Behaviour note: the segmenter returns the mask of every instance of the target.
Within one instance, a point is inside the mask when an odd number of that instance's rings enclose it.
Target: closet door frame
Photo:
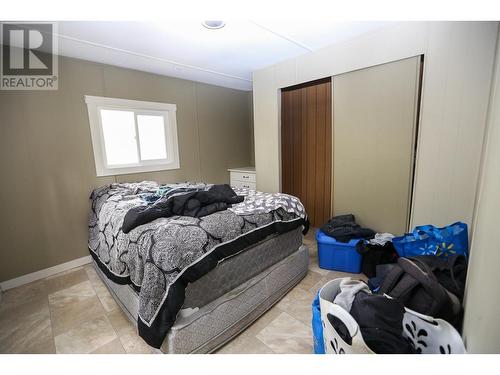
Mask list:
[[[421,54],[414,57],[419,57],[419,64],[417,88],[416,98],[414,120],[414,146],[412,158],[413,158],[410,183],[409,190],[410,188],[410,199],[408,205],[408,214],[406,231],[409,232],[412,230],[412,214],[414,210],[415,194],[415,182],[417,179],[417,167],[420,142],[420,127],[422,108],[422,98],[425,74],[424,75],[425,63],[425,55]]]

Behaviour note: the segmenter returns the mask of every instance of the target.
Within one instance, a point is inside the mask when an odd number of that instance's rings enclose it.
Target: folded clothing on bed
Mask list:
[[[92,207],[89,219],[89,251],[96,263],[108,278],[118,284],[133,286],[139,292],[139,312],[138,323],[139,335],[151,346],[159,348],[185,300],[185,288],[215,268],[220,261],[245,250],[274,233],[284,233],[300,227],[308,228],[307,216],[299,198],[284,194],[270,194],[244,189],[234,189],[235,195],[244,195],[244,200],[227,209],[199,217],[179,215],[158,218],[138,226],[126,233],[123,229],[124,219],[128,212],[137,207],[145,207],[141,194],[155,192],[160,185],[153,182],[136,183],[116,183],[95,189],[91,195]],[[168,192],[194,188],[209,191],[208,185],[173,184]]]
[[[131,208],[126,214],[124,218],[122,229],[124,233],[128,233],[133,229],[140,225],[146,224],[161,217],[168,217],[176,215],[194,217],[201,217],[225,210],[231,205],[243,202],[244,196],[238,196],[228,184],[212,185],[208,190],[196,187],[192,188],[184,188],[182,192],[172,189],[152,204],[148,205]]]

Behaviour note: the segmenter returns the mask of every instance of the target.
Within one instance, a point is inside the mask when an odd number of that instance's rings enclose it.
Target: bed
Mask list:
[[[149,345],[166,353],[205,353],[212,352],[236,335],[266,311],[306,275],[308,264],[308,250],[302,243],[302,231],[307,230],[308,222],[303,206],[297,198],[284,194],[270,194],[244,189],[234,189],[233,193],[241,197],[242,202],[231,205],[225,210],[221,205],[216,211],[201,217],[174,215],[160,217],[127,230],[123,228],[131,212],[158,204],[149,202],[150,198],[166,187],[173,193],[157,198],[165,201],[185,197],[187,189],[205,190],[213,189],[213,185],[201,184],[185,184],[159,185],[153,182],[109,184],[94,190],[91,196],[92,206],[89,221],[89,247],[96,269],[115,299],[132,322],[137,326],[139,334]]]

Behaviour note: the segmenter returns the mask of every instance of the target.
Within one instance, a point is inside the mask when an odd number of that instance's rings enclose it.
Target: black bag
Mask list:
[[[423,262],[428,262],[433,269],[433,272],[440,284],[450,292],[457,296],[461,303],[463,301],[467,272],[467,261],[465,256],[459,255],[443,258],[439,258],[439,261],[435,261],[436,257],[432,256],[425,256],[417,257]]]
[[[388,241],[383,245],[365,243],[365,241],[359,241],[356,247],[357,252],[362,255],[362,271],[367,277],[371,278],[376,275],[376,266],[382,264],[386,264],[393,263],[397,262],[399,256],[392,243],[393,242]]]
[[[417,312],[437,318],[442,318],[460,330],[462,311],[461,299],[464,291],[466,267],[465,260],[460,256],[453,256],[446,259],[430,256],[419,256],[410,258],[399,258],[397,263],[392,266],[382,282],[379,293],[384,293],[401,302],[404,306]]]

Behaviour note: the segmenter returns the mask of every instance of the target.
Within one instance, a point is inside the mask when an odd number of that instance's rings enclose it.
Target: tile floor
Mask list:
[[[4,292],[0,307],[0,353],[153,353],[152,349],[138,336],[134,327],[122,312],[91,265],[87,265],[23,286]],[[311,312],[311,303],[316,292],[326,281],[339,277],[351,276],[351,274],[323,270],[318,267],[316,246],[312,229],[303,241],[310,248],[310,263],[308,275],[271,309],[237,337],[220,349],[216,353],[312,353]]]

